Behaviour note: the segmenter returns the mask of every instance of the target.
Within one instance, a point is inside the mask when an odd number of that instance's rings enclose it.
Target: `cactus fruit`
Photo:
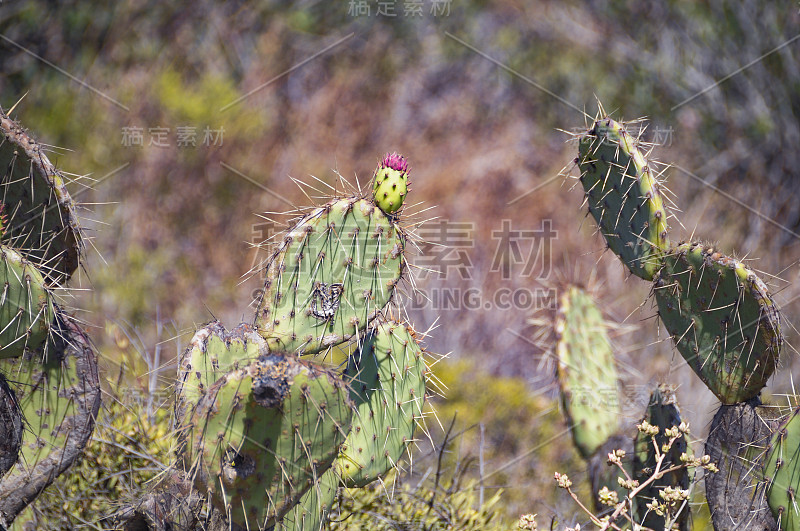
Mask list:
[[[593,128],[580,138],[578,163],[589,211],[595,219],[609,247],[625,263],[632,273],[646,280],[651,280],[659,265],[661,257],[669,246],[667,234],[667,213],[659,183],[653,175],[653,171],[632,137],[624,130],[623,125],[609,118],[605,118],[595,122]]]
[[[100,405],[100,386],[95,354],[86,335],[72,319],[57,311],[52,331],[45,344],[35,351],[28,351],[23,357],[0,361],[8,380],[16,389],[18,402],[23,413],[25,428],[20,456],[15,469],[0,480],[0,518],[16,515],[59,475],[72,465],[80,455],[91,435]]]
[[[797,493],[800,489],[800,407],[794,410],[784,421],[773,437],[768,451],[765,472],[765,476],[769,482],[767,489],[767,502],[781,530],[795,530],[800,528],[800,504],[797,498]]]
[[[392,214],[401,208],[408,190],[408,164],[405,158],[396,153],[388,154],[388,152],[378,165],[373,178],[373,198],[377,206],[386,214]]]
[[[576,447],[584,458],[589,458],[612,435],[617,431],[620,414],[617,398],[617,374],[613,351],[607,335],[607,325],[600,311],[589,296],[579,288],[572,286],[565,289],[559,300],[559,307],[555,325],[558,365],[557,372],[562,404],[568,419]]]
[[[665,502],[658,492],[668,488],[687,490],[689,485],[688,471],[684,466],[674,471],[668,472],[643,489],[635,499],[636,521],[651,529],[667,529],[665,517],[646,506],[653,501],[660,503]],[[661,385],[652,392],[649,405],[644,420],[651,426],[658,427],[658,432],[655,436],[655,444],[661,452],[670,439],[665,431],[679,428],[682,422],[673,390],[667,386]],[[657,457],[652,436],[640,429],[634,441],[634,458],[633,463],[634,479],[642,483],[656,473]],[[682,464],[681,455],[687,452],[687,442],[682,434],[670,447],[659,469],[663,470]],[[681,531],[689,529],[688,499],[678,516],[676,524]]]
[[[286,235],[281,246],[272,256],[267,266],[264,294],[257,308],[255,324],[258,333],[267,339],[270,349],[296,353],[314,353],[347,340],[364,330],[367,325],[390,300],[404,270],[404,237],[398,226],[370,201],[353,197],[334,200],[301,218]]]
[[[358,351],[350,357],[346,377],[352,389],[351,396],[357,408],[354,415],[353,424],[336,462],[336,469],[347,487],[362,487],[383,476],[387,471],[397,467],[397,463],[413,440],[415,428],[421,418],[425,398],[426,364],[414,331],[408,326],[392,322],[379,324],[362,342]]]
[[[705,452],[719,468],[719,473],[706,474],[704,478],[706,494],[715,531],[730,531],[746,529],[757,529],[763,531],[778,530],[765,496],[766,484],[764,472],[767,450],[771,442],[772,436],[780,425],[780,416],[775,407],[763,407],[757,397],[749,401],[733,405],[722,405],[714,416],[705,445]]]
[[[215,506],[226,513],[230,522],[248,528],[271,526],[287,512],[333,463],[352,419],[353,409],[348,387],[335,374],[293,356],[263,353],[258,359],[223,376],[207,390],[181,429],[188,443],[183,456],[185,465],[201,492],[209,492]]]
[[[48,336],[54,313],[52,297],[45,284],[44,278],[34,266],[14,250],[0,245],[0,277],[3,281],[4,287],[0,297],[0,359],[21,356],[26,349],[35,349],[44,343]]]
[[[758,395],[777,366],[782,340],[778,310],[767,288],[754,272],[740,262],[719,253],[712,248],[696,244],[681,244],[665,258],[663,267],[657,275],[653,288],[661,320],[688,364],[724,405],[745,401]]]
[[[65,188],[65,178],[48,159],[44,147],[31,138],[19,124],[12,120],[0,108],[0,179],[0,200],[3,204],[6,221],[2,238],[3,244],[14,248],[22,255],[35,264],[50,284],[61,284],[67,281],[78,266],[83,249],[83,242],[74,202]]]

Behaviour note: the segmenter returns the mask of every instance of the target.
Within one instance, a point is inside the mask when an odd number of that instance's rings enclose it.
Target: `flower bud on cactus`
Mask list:
[[[373,184],[373,195],[376,205],[387,214],[394,213],[402,207],[407,192],[408,178],[408,163],[404,157],[396,153],[386,155],[379,164],[375,172]]]

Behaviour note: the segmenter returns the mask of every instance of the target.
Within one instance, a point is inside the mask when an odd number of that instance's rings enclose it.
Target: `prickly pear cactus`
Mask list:
[[[48,336],[54,315],[52,295],[45,285],[45,280],[35,266],[13,249],[0,245],[0,279],[4,286],[0,299],[0,358],[20,357],[26,349],[36,349],[44,343]]]
[[[741,402],[757,396],[777,366],[780,350],[783,342],[778,311],[766,286],[755,273],[740,262],[699,244],[682,244],[670,252],[656,278],[653,289],[657,303],[660,317],[682,356],[713,393],[725,404]]]
[[[613,351],[607,335],[607,325],[601,313],[588,294],[577,287],[571,286],[565,289],[559,300],[559,307],[555,325],[558,364],[557,373],[562,404],[567,417],[576,447],[584,458],[590,457],[608,439],[617,431],[620,414],[617,398],[617,373]]]
[[[798,503],[797,494],[800,489],[800,408],[796,408],[790,416],[785,420],[773,437],[768,451],[765,476],[769,483],[767,489],[767,502],[781,530],[795,530],[800,528],[800,507]]]
[[[91,436],[100,404],[100,387],[95,354],[88,338],[76,322],[59,311],[53,323],[53,330],[46,343],[35,351],[28,351],[23,357],[0,361],[0,366],[15,390],[25,421],[25,427],[19,461],[13,471],[0,480],[0,519],[12,515],[12,519],[60,474],[66,470],[80,454]]]
[[[686,467],[665,474],[641,491],[635,499],[635,519],[646,527],[654,529],[667,529],[667,522],[664,516],[647,506],[653,502],[660,503],[665,501],[660,492],[666,489],[676,489],[687,490],[689,486],[689,477]],[[668,430],[674,430],[676,435],[682,422],[673,389],[662,384],[651,394],[650,401],[644,420],[649,425],[658,429],[655,439],[655,443],[661,452],[670,439]],[[651,436],[647,431],[639,429],[634,442],[633,478],[642,484],[655,473],[658,455]],[[659,469],[663,470],[682,464],[681,455],[685,453],[688,446],[684,436],[680,436],[669,449]],[[689,529],[689,505],[687,500],[674,524],[682,531]]]
[[[229,521],[243,527],[258,528],[271,526],[289,510],[332,464],[352,420],[353,408],[348,388],[336,374],[290,355],[263,353],[257,360],[227,373],[209,388],[180,429],[187,440],[182,456],[185,468],[201,492],[208,492],[214,505],[228,515]]]
[[[320,531],[327,520],[330,511],[336,499],[337,490],[342,481],[335,468],[329,468],[319,479],[304,495],[301,499],[283,519],[276,526],[275,531]]]
[[[370,200],[352,197],[334,200],[302,217],[286,235],[282,244],[267,264],[264,293],[257,309],[255,324],[258,333],[267,339],[270,349],[298,353],[314,353],[347,340],[364,331],[367,325],[391,299],[404,270],[404,237],[398,225]]]
[[[405,158],[396,153],[392,153],[385,156],[378,165],[373,180],[373,197],[377,206],[386,214],[394,213],[401,208],[408,190],[408,164]]]
[[[83,248],[83,242],[74,202],[67,191],[64,177],[49,160],[42,145],[33,140],[19,124],[11,119],[0,108],[0,179],[0,197],[4,206],[5,228],[1,243],[15,249],[28,260],[34,263],[49,283],[64,284],[78,267]]]
[[[410,327],[399,323],[388,322],[380,324],[363,339],[359,350],[351,356],[345,377],[352,389],[352,398],[357,408],[350,433],[342,446],[336,465],[337,472],[348,487],[362,487],[381,477],[397,465],[413,440],[416,427],[422,419],[427,368],[416,334]]]
[[[667,231],[667,214],[659,184],[651,168],[635,141],[621,124],[609,118],[595,121],[593,128],[579,139],[579,155],[577,160],[581,173],[580,179],[584,188],[589,211],[596,221],[609,247],[627,266],[632,273],[646,280],[652,280],[654,273],[658,270],[662,256],[669,246]]]

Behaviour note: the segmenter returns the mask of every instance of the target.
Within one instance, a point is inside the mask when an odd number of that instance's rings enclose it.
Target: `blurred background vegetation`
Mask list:
[[[102,355],[110,392],[121,401],[168,395],[176,356],[197,326],[217,316],[229,327],[249,317],[260,278],[242,279],[266,254],[255,245],[281,227],[255,214],[286,211],[310,201],[291,177],[306,181],[368,180],[380,154],[396,149],[411,159],[413,195],[406,219],[422,238],[445,245],[421,245],[416,286],[432,300],[414,298],[408,313],[419,330],[431,327],[429,350],[450,355],[434,369],[446,387],[435,401],[438,411],[407,484],[429,479],[438,468],[437,450],[446,439],[446,476],[474,495],[456,502],[489,506],[496,522],[512,522],[524,511],[570,523],[578,509],[552,488],[555,469],[580,478],[586,469],[570,445],[555,397],[549,345],[528,321],[538,305],[524,294],[594,275],[607,317],[623,325],[615,338],[631,420],[641,413],[641,399],[658,380],[679,384],[678,397],[697,437],[703,438],[717,403],[659,332],[645,282],[629,282],[619,262],[603,252],[602,240],[583,219],[580,191],[558,174],[577,154],[564,131],[579,131],[597,111],[597,98],[618,119],[650,118],[644,139],[657,143],[652,157],[675,165],[664,173],[684,225],[672,224],[672,239],[708,239],[764,272],[785,312],[789,347],[770,389],[775,396],[789,392],[796,361],[797,261],[800,254],[800,19],[797,2],[617,1],[287,1],[170,3],[7,0],[0,4],[0,104],[18,119],[52,149],[51,160],[75,177],[71,189],[82,204],[91,242],[84,270],[70,293]],[[502,236],[504,219],[508,230],[538,231],[547,219],[557,238],[519,240],[519,255]],[[524,295],[510,308],[496,302],[499,290]],[[150,398],[146,418],[153,417],[166,398]],[[480,304],[463,304],[467,293],[481,293]],[[99,436],[111,437],[116,411]]]

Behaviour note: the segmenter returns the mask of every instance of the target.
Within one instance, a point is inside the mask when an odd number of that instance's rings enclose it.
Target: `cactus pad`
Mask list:
[[[797,498],[797,494],[800,489],[800,408],[796,408],[773,436],[767,457],[767,463],[765,469],[765,476],[769,482],[767,489],[767,502],[781,530],[795,530],[800,528],[800,503]]]
[[[617,373],[613,351],[607,335],[607,324],[591,297],[579,288],[572,286],[565,289],[559,300],[559,307],[555,324],[558,365],[557,373],[562,404],[569,422],[575,444],[582,456],[587,459],[610,437],[617,431],[620,414],[617,393]]]
[[[72,465],[80,455],[91,435],[99,408],[101,391],[95,355],[88,338],[76,323],[58,311],[54,321],[53,330],[46,343],[36,351],[28,351],[23,357],[0,361],[0,365],[10,384],[16,389],[18,401],[24,417],[23,442],[17,467],[0,481],[0,515],[16,515],[59,475]]]
[[[386,214],[394,213],[401,208],[408,190],[408,164],[405,158],[395,152],[385,156],[378,165],[373,178],[373,198],[377,206]]]
[[[610,249],[625,263],[632,273],[646,280],[651,280],[659,265],[661,256],[669,246],[667,234],[667,214],[659,184],[653,174],[652,169],[637,146],[636,142],[625,130],[622,124],[608,118],[596,121],[592,129],[580,138],[578,163],[589,211],[596,221]]]
[[[74,202],[67,191],[64,177],[49,160],[43,147],[30,137],[20,125],[11,119],[0,108],[0,128],[2,135],[0,142],[0,196],[6,221],[1,242],[16,249],[37,266],[49,282],[62,283],[68,280],[78,266],[83,247],[83,242]]]
[[[26,349],[35,349],[44,343],[48,336],[54,313],[52,298],[44,284],[45,280],[34,266],[15,251],[4,246],[0,246],[0,278],[4,287],[0,297],[0,359],[21,356]]]
[[[220,378],[232,370],[245,366],[263,354],[268,353],[265,340],[253,331],[250,325],[242,323],[229,332],[216,320],[199,329],[195,334],[181,359],[177,382],[176,419],[179,424],[187,413],[186,405],[197,404],[208,389]]]
[[[390,300],[404,270],[404,238],[398,226],[370,201],[355,197],[335,200],[303,217],[286,235],[282,244],[267,264],[264,294],[257,308],[255,324],[258,333],[267,339],[270,349],[298,353],[314,353],[347,340],[365,329],[368,324]]]
[[[327,520],[329,512],[335,501],[338,488],[342,481],[337,474],[335,468],[329,468],[319,479],[304,495],[300,500],[276,527],[274,531],[320,531]]]
[[[757,396],[775,370],[783,340],[781,334],[779,313],[766,286],[755,273],[740,262],[699,244],[681,244],[665,258],[663,267],[657,275],[653,288],[661,319],[684,359],[715,395],[725,404],[741,402]]]
[[[635,499],[635,513],[637,522],[650,529],[666,529],[665,518],[648,509],[645,505],[653,501],[662,502],[659,492],[667,487],[689,489],[689,475],[685,467],[666,474],[643,489]],[[654,439],[660,450],[669,441],[669,437],[665,434],[665,430],[680,427],[681,419],[673,390],[667,386],[661,385],[651,394],[650,401],[644,420],[660,429]],[[656,453],[651,436],[638,431],[634,443],[633,478],[642,483],[654,474],[657,461]],[[681,464],[680,456],[686,452],[688,447],[685,436],[681,436],[673,444],[663,461],[660,470]],[[689,530],[689,509],[687,503],[681,511],[677,523],[680,530]]]
[[[288,511],[333,463],[352,419],[353,409],[348,387],[334,374],[290,355],[268,354],[223,376],[208,389],[181,430],[189,443],[184,449],[184,463],[202,492],[210,491],[213,504],[227,514],[229,521],[246,528],[262,528],[271,526]]]
[[[416,424],[421,420],[425,396],[425,382],[427,369],[421,348],[411,328],[397,323],[382,323],[363,340],[360,348],[350,359],[346,374],[352,390],[352,397],[357,407],[351,431],[342,447],[340,455],[336,462],[336,469],[348,487],[362,487],[377,479],[396,466],[413,439]]]

